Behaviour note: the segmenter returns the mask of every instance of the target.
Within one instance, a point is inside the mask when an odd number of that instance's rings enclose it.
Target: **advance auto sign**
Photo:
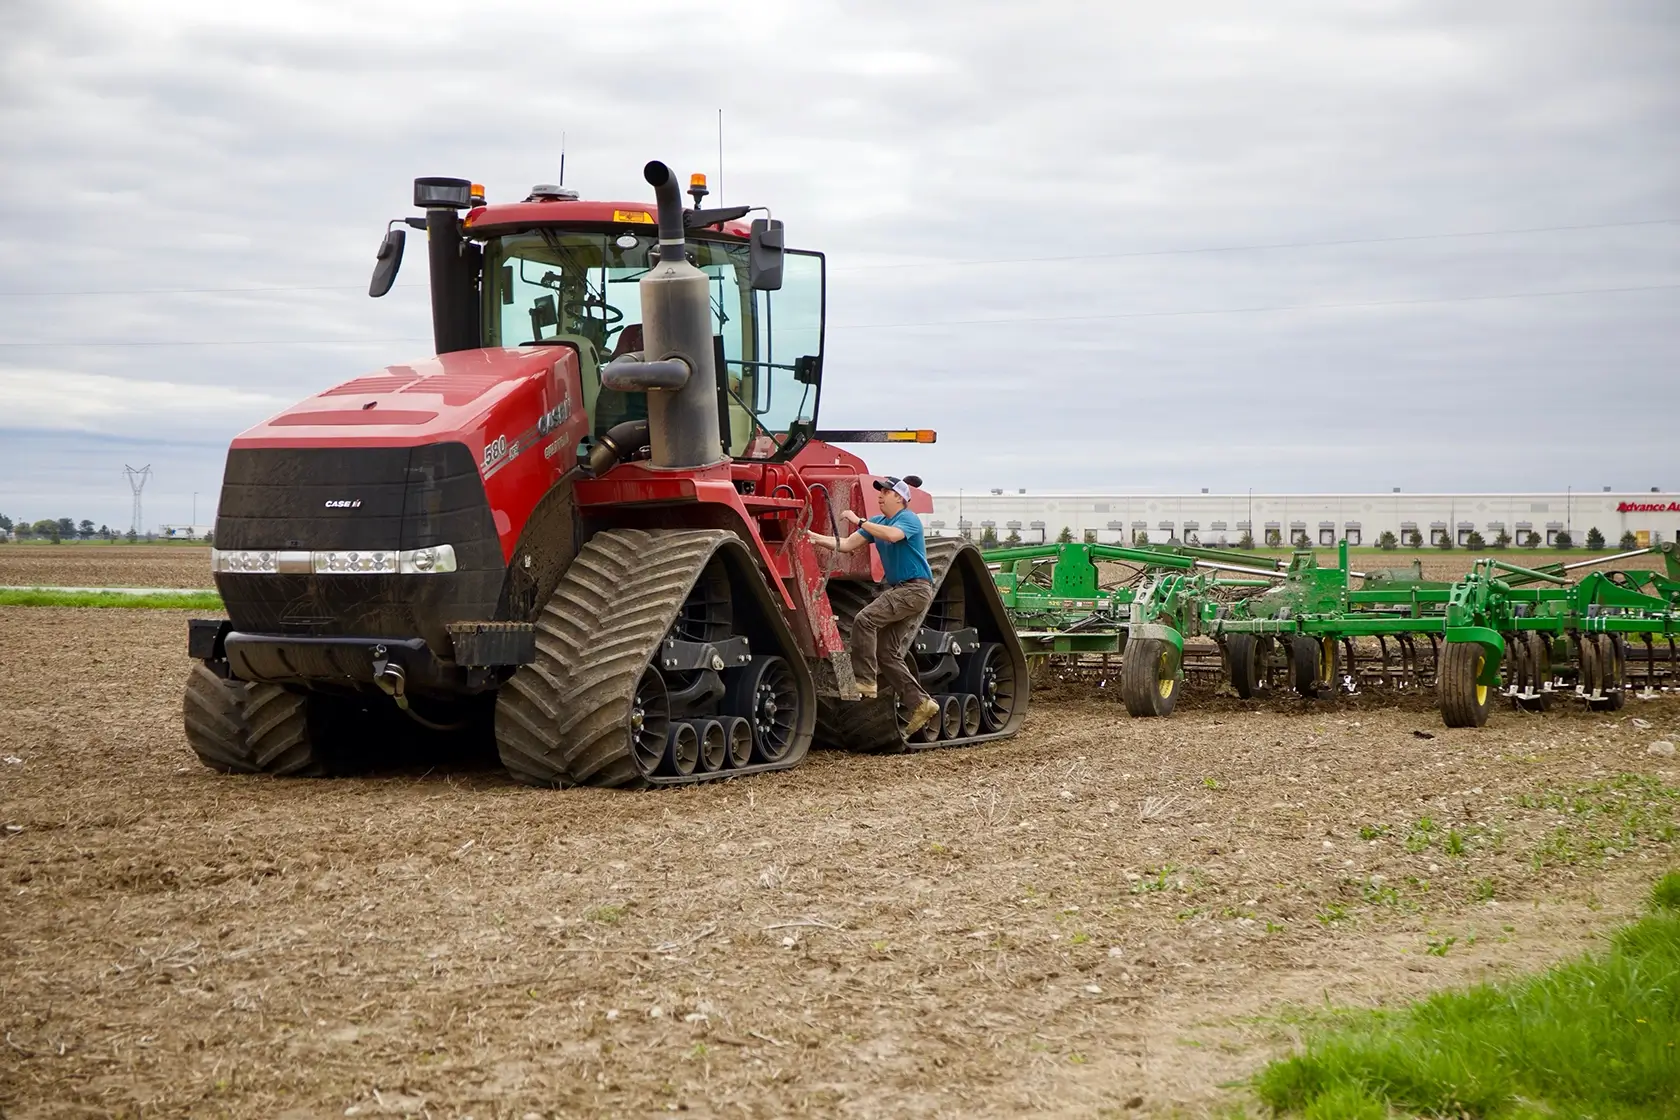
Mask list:
[[[1680,512],[1680,502],[1656,503],[1624,502],[1618,503],[1617,512]]]

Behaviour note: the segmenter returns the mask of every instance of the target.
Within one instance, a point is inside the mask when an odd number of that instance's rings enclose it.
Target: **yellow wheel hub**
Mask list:
[[[1172,694],[1175,682],[1171,664],[1171,653],[1163,651],[1158,663],[1158,684],[1159,694],[1162,699],[1168,699]]]
[[[1485,704],[1487,699],[1488,689],[1486,685],[1479,683],[1485,667],[1485,654],[1478,657],[1475,670],[1477,682],[1475,690],[1476,702],[1478,706]]]

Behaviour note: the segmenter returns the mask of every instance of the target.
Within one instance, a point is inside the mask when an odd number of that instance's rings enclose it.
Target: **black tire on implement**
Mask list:
[[[1604,699],[1592,702],[1591,709],[1602,711],[1617,711],[1625,706],[1626,649],[1625,640],[1620,634],[1599,633],[1593,636],[1597,645],[1599,676],[1599,686]]]
[[[1129,714],[1134,717],[1167,717],[1173,712],[1182,684],[1182,676],[1179,671],[1179,652],[1170,642],[1156,638],[1142,638],[1127,643],[1123,653],[1121,681],[1122,697]]]
[[[1485,655],[1480,644],[1472,642],[1449,642],[1444,646],[1437,674],[1438,701],[1444,724],[1452,728],[1485,726],[1492,704],[1493,688],[1480,684],[1477,679],[1484,664]]]
[[[1257,635],[1239,633],[1230,635],[1226,644],[1232,686],[1239,698],[1247,700],[1263,694],[1268,685],[1265,661],[1266,647]]]
[[[185,732],[189,744],[206,767],[225,773],[267,773],[279,776],[312,777],[325,775],[330,771],[310,734],[308,696],[274,685],[224,680],[202,664],[195,664],[188,678],[183,703]]]
[[[1312,699],[1327,691],[1333,691],[1338,674],[1339,658],[1334,640],[1306,634],[1297,634],[1292,638],[1290,648],[1291,676],[1295,691],[1303,698]]]

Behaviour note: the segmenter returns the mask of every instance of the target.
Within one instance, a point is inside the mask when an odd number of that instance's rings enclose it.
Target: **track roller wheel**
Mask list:
[[[791,749],[797,721],[799,700],[797,684],[789,663],[778,655],[753,656],[749,665],[724,672],[726,693],[721,708],[726,714],[744,717],[751,727],[754,761],[770,763],[780,761]]]
[[[680,776],[693,774],[699,762],[700,748],[698,731],[692,722],[680,721],[669,724],[666,761],[670,772]]]
[[[1326,691],[1333,691],[1338,671],[1338,657],[1335,638],[1298,634],[1291,640],[1291,676],[1294,689],[1303,698],[1313,699]]]
[[[1599,687],[1604,697],[1591,703],[1592,710],[1603,711],[1619,711],[1625,704],[1625,641],[1619,634],[1599,633],[1592,636],[1597,648],[1597,656],[1599,671]]]
[[[1011,660],[1001,644],[986,642],[972,655],[956,683],[961,692],[975,694],[979,698],[981,731],[990,733],[1002,729],[1016,710],[1017,694],[1023,683],[1017,681]]]
[[[961,736],[963,724],[963,697],[958,694],[948,694],[937,699],[941,706],[941,711],[939,719],[941,737],[945,739],[954,739]]]
[[[1486,723],[1491,707],[1491,689],[1477,680],[1484,668],[1486,655],[1481,645],[1473,642],[1451,642],[1444,645],[1437,671],[1437,686],[1440,710],[1447,727],[1481,727]]]
[[[749,765],[751,761],[753,740],[751,722],[742,717],[730,716],[722,720],[725,732],[725,741],[727,753],[725,763],[730,768],[740,768]]]
[[[1121,682],[1122,696],[1129,714],[1134,717],[1164,717],[1172,714],[1182,683],[1179,667],[1180,653],[1170,642],[1156,638],[1142,638],[1127,644],[1123,652]]]
[[[980,698],[970,693],[962,695],[962,733],[964,737],[976,735],[980,733],[982,719]]]
[[[262,773],[298,777],[325,776],[330,768],[315,746],[309,723],[309,696],[276,685],[224,680],[202,664],[195,664],[189,676],[182,703],[187,741],[206,767],[225,773]]]
[[[1239,633],[1231,635],[1227,640],[1226,647],[1230,668],[1231,683],[1239,698],[1250,699],[1263,695],[1268,689],[1267,659],[1272,645],[1271,639],[1256,635]]]
[[[728,746],[726,730],[720,720],[695,720],[694,724],[698,738],[699,746],[698,767],[701,771],[710,773],[726,768],[728,757]]]

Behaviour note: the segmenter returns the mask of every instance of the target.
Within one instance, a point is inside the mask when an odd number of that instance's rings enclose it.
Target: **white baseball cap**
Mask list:
[[[884,492],[889,490],[895,493],[908,504],[911,497],[910,490],[911,484],[905,480],[891,476],[885,476],[884,480],[878,479],[873,482],[874,488],[878,491]]]

